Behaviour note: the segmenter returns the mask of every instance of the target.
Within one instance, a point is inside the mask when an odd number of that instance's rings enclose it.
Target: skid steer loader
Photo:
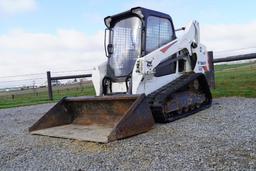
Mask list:
[[[163,123],[173,121],[207,108],[211,105],[212,98],[206,78],[205,74],[209,69],[208,59],[206,47],[200,43],[200,35],[199,24],[197,21],[193,21],[184,28],[175,30],[173,24],[172,19],[169,15],[140,7],[137,7],[116,15],[109,16],[104,19],[106,27],[105,34],[105,49],[107,61],[101,64],[94,69],[92,79],[97,97],[65,97],[51,109],[38,121],[28,130],[33,134],[43,135],[90,141],[103,142],[107,142],[128,137],[145,132],[151,129],[156,121]],[[184,30],[183,34],[177,39],[175,31]]]

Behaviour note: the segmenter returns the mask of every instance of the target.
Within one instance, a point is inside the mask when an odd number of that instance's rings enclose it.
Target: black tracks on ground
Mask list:
[[[173,121],[187,116],[207,108],[211,106],[212,98],[210,90],[206,79],[203,73],[186,73],[175,80],[162,87],[148,95],[147,98],[149,103],[156,122],[164,123]],[[173,112],[175,113],[165,113],[163,109],[166,102],[168,98],[174,94],[176,92],[187,86],[196,79],[198,79],[199,83],[202,88],[204,94],[206,95],[207,101],[200,105],[200,108],[196,108],[192,111],[184,112],[180,114]]]

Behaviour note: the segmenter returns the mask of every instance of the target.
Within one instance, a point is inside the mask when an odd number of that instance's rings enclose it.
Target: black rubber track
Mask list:
[[[153,115],[156,122],[163,123],[170,122],[190,115],[210,107],[212,102],[212,96],[210,91],[209,86],[205,77],[204,74],[200,73],[186,73],[175,80],[155,91],[147,96],[149,104],[150,104]],[[206,96],[207,101],[201,104],[199,108],[195,108],[194,110],[186,112],[179,114],[177,112],[167,113],[164,112],[164,106],[168,98],[180,90],[187,86],[196,79],[200,80],[199,81],[200,86],[203,92]]]

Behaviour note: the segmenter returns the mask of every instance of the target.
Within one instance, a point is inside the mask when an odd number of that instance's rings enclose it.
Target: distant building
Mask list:
[[[20,91],[21,89],[21,87],[12,87],[8,88],[5,88],[6,93],[7,92],[12,91]]]
[[[57,86],[61,85],[61,82],[57,80],[52,80],[51,82],[52,86]]]

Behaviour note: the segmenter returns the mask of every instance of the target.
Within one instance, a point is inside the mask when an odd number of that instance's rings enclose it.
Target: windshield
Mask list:
[[[129,17],[131,18],[124,19],[116,23],[112,30],[113,38],[112,36],[113,44],[113,53],[109,59],[110,67],[115,77],[118,77],[127,76],[131,73],[135,63],[136,59],[140,56],[141,46],[141,20],[137,17]]]

